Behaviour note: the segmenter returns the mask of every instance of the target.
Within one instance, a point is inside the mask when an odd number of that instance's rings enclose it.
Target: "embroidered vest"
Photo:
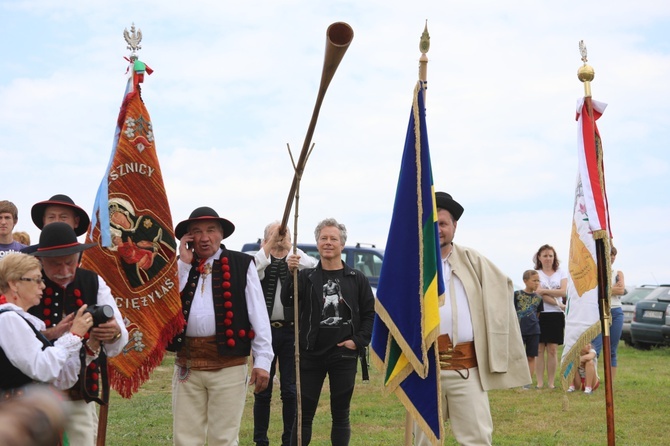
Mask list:
[[[277,287],[284,282],[289,273],[288,266],[284,258],[280,259],[271,256],[271,263],[265,268],[265,275],[261,283],[265,299],[266,306],[268,311],[268,315],[271,319],[274,306]],[[284,312],[285,320],[293,320],[293,314],[292,307],[290,308],[284,307]]]
[[[246,254],[234,251],[229,251],[222,245],[222,252],[219,258],[214,260],[212,267],[212,292],[216,325],[216,340],[218,354],[225,356],[248,356],[251,351],[251,340],[255,335],[249,321],[245,294],[247,269],[254,258]],[[187,282],[181,293],[182,310],[187,326],[192,302],[201,273],[198,269],[198,259],[194,258]],[[186,327],[184,331],[174,338],[167,350],[178,351],[184,346]]]
[[[97,304],[97,297],[99,284],[98,276],[95,272],[81,268],[77,268],[74,279],[65,289],[48,278],[43,270],[42,274],[45,280],[45,287],[40,304],[29,309],[29,313],[43,320],[47,328],[57,325],[62,320],[64,315],[77,312],[83,304],[90,306]],[[85,384],[88,395],[97,397],[99,393],[98,377],[102,376],[99,363],[102,358],[98,358],[89,364],[85,372]],[[80,394],[82,376],[72,388],[76,395]],[[105,355],[103,348],[100,355]]]
[[[0,347],[0,390],[6,390],[19,388],[24,386],[33,382],[32,378],[26,375],[19,369],[15,367],[7,357],[3,349]],[[50,341],[45,338],[29,321],[24,318],[24,319],[36,335],[37,339],[41,341],[43,345],[42,350],[43,350],[52,345]],[[0,314],[14,310],[5,309],[0,311]]]

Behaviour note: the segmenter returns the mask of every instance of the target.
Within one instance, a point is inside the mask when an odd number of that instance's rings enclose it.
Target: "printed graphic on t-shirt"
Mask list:
[[[19,251],[27,246],[15,241],[12,242],[12,243],[8,244],[0,244],[0,259],[2,259],[7,255],[12,253],[16,253],[21,252]]]
[[[343,317],[340,307],[345,305],[344,301],[341,294],[341,289],[339,283],[336,279],[334,280],[328,279],[326,283],[323,286],[323,306],[320,325],[332,326],[341,325]]]

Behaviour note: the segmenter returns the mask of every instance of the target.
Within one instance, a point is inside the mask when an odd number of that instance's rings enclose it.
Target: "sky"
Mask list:
[[[286,0],[245,2],[197,1],[188,3],[162,0],[105,2],[33,0],[0,2],[0,153],[3,171],[0,198],[14,202],[19,208],[18,230],[27,231],[35,243],[40,235],[30,218],[32,204],[65,193],[90,213],[111,152],[115,124],[125,87],[128,50],[122,32],[134,23],[144,34],[138,57],[155,71],[145,78],[142,95],[152,120],[158,154],[175,226],[199,206],[211,206],[237,226],[225,243],[232,250],[259,238],[266,224],[283,216],[293,174],[287,143],[297,159],[314,109],[324,58],[327,26],[340,20],[349,23],[355,36],[327,90],[312,141],[316,145],[307,163],[300,188],[298,238],[301,243],[314,242],[313,229],[322,218],[333,217],[347,225],[350,244],[360,242],[385,247],[415,83],[418,78],[419,40],[427,21],[430,38],[426,116],[435,189],[448,192],[465,207],[454,242],[475,248],[492,260],[518,284],[540,245],[554,245],[563,267],[567,267],[577,162],[576,102],[585,92],[576,75],[581,63],[578,42],[584,39],[595,78],[591,85],[594,99],[609,104],[598,124],[602,138],[612,231],[619,254],[614,267],[624,271],[627,285],[670,283],[670,197],[669,147],[670,132],[670,3],[662,0],[628,1],[422,1],[378,0],[352,1]]]

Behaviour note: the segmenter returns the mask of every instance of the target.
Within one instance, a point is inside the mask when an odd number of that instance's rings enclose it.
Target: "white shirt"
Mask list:
[[[246,280],[245,296],[250,324],[255,332],[255,336],[251,341],[251,347],[254,360],[254,368],[260,368],[269,372],[274,353],[272,349],[270,325],[264,297],[256,268],[252,261],[247,271]],[[188,322],[186,330],[186,337],[204,337],[216,335],[216,324],[212,291],[211,274],[205,276],[201,274],[196,285],[188,318]],[[178,262],[180,293],[186,285],[192,265],[184,262],[180,259]],[[220,248],[215,254],[207,259],[205,263],[211,267],[215,259],[220,257],[222,251]]]
[[[540,281],[540,288],[553,290],[561,288],[561,280],[568,278],[563,270],[559,268],[559,269],[552,274],[553,275],[548,275],[541,270],[537,270],[539,275]],[[557,304],[553,305],[543,301],[543,312],[563,312]],[[563,299],[561,298],[554,298],[557,299]]]
[[[22,372],[37,382],[53,384],[57,388],[64,390],[70,388],[77,382],[80,369],[79,351],[82,345],[81,339],[70,332],[66,333],[54,342],[54,346],[42,349],[44,345],[36,336],[24,319],[28,320],[38,331],[44,331],[46,327],[43,321],[11,303],[1,304],[0,309],[14,310],[0,314],[0,346],[12,364]],[[87,364],[94,357],[87,357]]]
[[[462,282],[457,276],[451,273],[451,267],[448,260],[451,255],[451,251],[446,258],[442,259],[443,274],[445,285],[445,304],[439,307],[440,323],[440,334],[448,334],[452,342],[454,341],[453,330],[452,310],[450,286],[450,280],[453,280],[453,287],[456,300],[458,331],[457,343],[469,342],[474,340],[474,335],[469,305],[466,292]]]
[[[281,291],[282,287],[281,280],[278,280],[272,312],[270,319],[272,321],[281,321],[285,320],[284,307],[281,302]],[[258,275],[260,280],[263,280],[265,276],[265,270],[271,263],[271,255],[265,255],[265,251],[261,248],[255,255],[255,259]],[[296,252],[300,257],[298,270],[315,267],[318,263],[318,260],[306,254],[298,248]]]

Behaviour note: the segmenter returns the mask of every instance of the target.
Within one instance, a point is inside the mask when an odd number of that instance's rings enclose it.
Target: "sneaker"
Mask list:
[[[586,387],[584,391],[584,394],[589,395],[591,395],[593,391],[591,387]]]
[[[575,391],[575,389],[574,385],[570,385],[567,391],[569,393],[571,393]]]
[[[529,390],[531,387],[531,385],[529,384],[525,385],[522,388],[522,390]]]

